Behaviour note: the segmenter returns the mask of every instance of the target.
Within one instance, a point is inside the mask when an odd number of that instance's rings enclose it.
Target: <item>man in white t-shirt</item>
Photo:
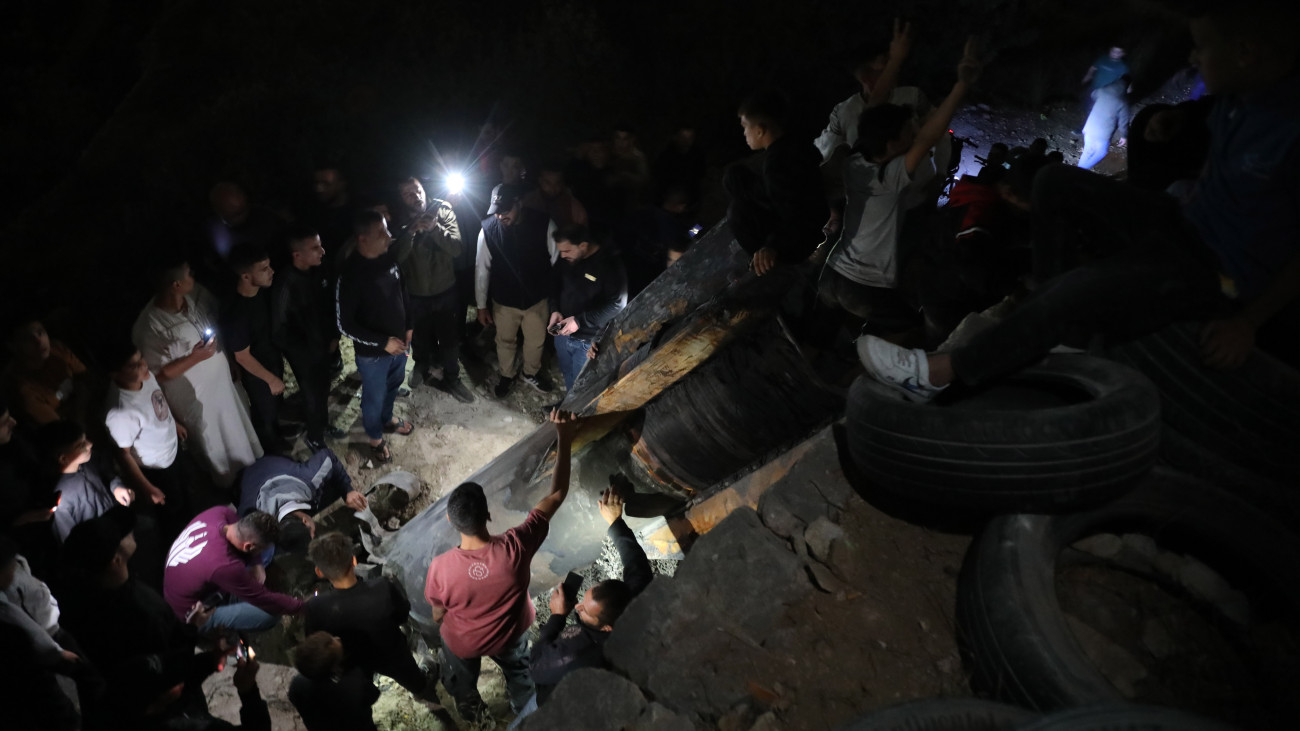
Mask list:
[[[109,433],[119,449],[115,456],[123,481],[145,500],[159,508],[164,540],[170,540],[191,519],[189,487],[197,475],[179,445],[187,436],[185,427],[175,420],[161,387],[151,373],[139,350],[128,340],[123,340],[104,355],[104,363],[110,370],[111,384],[108,390],[106,424]]]
[[[874,104],[864,109],[859,120],[857,145],[845,165],[846,206],[843,238],[831,254],[819,285],[819,296],[823,304],[849,312],[856,317],[871,320],[900,307],[895,291],[899,256],[898,234],[904,195],[921,170],[933,171],[930,151],[936,141],[945,134],[954,111],[979,74],[980,64],[975,55],[970,41],[958,67],[958,80],[946,98],[919,130],[911,109],[893,104]],[[871,97],[886,98],[904,54],[891,53],[889,64]]]

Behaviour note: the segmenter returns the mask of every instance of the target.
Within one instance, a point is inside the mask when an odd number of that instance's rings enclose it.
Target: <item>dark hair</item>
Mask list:
[[[870,39],[855,46],[844,55],[843,60],[845,69],[851,74],[855,74],[864,66],[882,56],[887,56],[889,52],[889,44],[884,37]]]
[[[308,557],[327,579],[334,580],[346,576],[353,566],[355,548],[351,539],[339,532],[333,531],[313,539],[308,547]]]
[[[16,542],[6,535],[0,533],[0,566],[4,566],[18,555],[19,548]]]
[[[307,636],[293,651],[293,662],[296,669],[304,676],[312,680],[320,680],[330,677],[339,661],[339,654],[334,645],[335,637],[326,631],[317,631]]]
[[[785,94],[776,90],[764,90],[754,93],[739,106],[738,114],[747,118],[749,122],[766,127],[778,134],[785,131],[791,106]]]
[[[567,241],[572,244],[577,245],[592,241],[590,231],[586,225],[576,224],[570,224],[557,228],[553,234],[553,239],[557,244],[562,241]]]
[[[691,247],[693,241],[689,233],[672,237],[667,243],[666,249],[670,251],[685,252]]]
[[[251,540],[264,546],[268,546],[275,543],[279,536],[280,529],[278,523],[274,517],[265,512],[255,510],[242,517],[236,524],[236,528],[240,537],[246,540]]]
[[[557,173],[563,176],[565,168],[564,162],[555,158],[550,158],[542,161],[538,168],[539,174],[544,173]]]
[[[85,429],[81,424],[67,419],[46,423],[37,429],[34,436],[34,440],[42,459],[48,463],[56,463],[65,452],[85,436]]]
[[[452,525],[463,534],[474,534],[485,528],[489,514],[487,502],[482,486],[472,482],[466,482],[455,488],[448,499],[447,514]]]
[[[364,209],[359,211],[354,215],[353,222],[353,233],[357,236],[367,235],[376,224],[382,223],[384,219],[383,215],[378,212],[373,210]]]
[[[118,371],[140,350],[129,337],[114,337],[109,339],[98,348],[97,353],[100,364],[110,372]]]
[[[290,252],[297,250],[302,247],[295,246],[295,243],[309,240],[316,237],[320,234],[316,228],[304,223],[298,222],[290,225],[286,231],[285,240],[287,248]]]
[[[269,260],[269,254],[263,246],[249,243],[235,247],[230,253],[228,260],[228,264],[236,276],[251,272],[259,263]]]
[[[898,137],[903,128],[913,118],[914,113],[909,107],[893,104],[883,104],[866,108],[861,114],[858,125],[858,139],[855,150],[870,160],[875,160],[885,155],[889,143]]]
[[[592,599],[600,604],[601,609],[598,618],[602,625],[613,625],[621,616],[633,597],[630,590],[623,581],[615,579],[609,579],[596,584],[592,589]]]
[[[1016,158],[998,183],[1005,186],[1014,196],[1028,202],[1032,196],[1033,182],[1039,171],[1049,163],[1049,158],[1045,155],[1026,153]]]
[[[155,270],[154,281],[155,291],[160,292],[168,288],[174,283],[180,280],[183,272],[190,265],[185,258],[173,258],[165,261]]]

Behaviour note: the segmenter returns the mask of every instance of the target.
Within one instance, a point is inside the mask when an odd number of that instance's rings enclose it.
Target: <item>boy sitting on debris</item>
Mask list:
[[[1224,369],[1241,365],[1254,346],[1257,332],[1300,293],[1300,230],[1296,207],[1300,178],[1300,79],[1297,75],[1298,48],[1289,33],[1300,12],[1294,4],[1273,0],[1251,0],[1190,19],[1194,58],[1209,91],[1221,97],[1210,117],[1211,147],[1207,165],[1186,205],[1160,193],[1145,191],[1084,171],[1054,165],[1040,173],[1034,186],[1035,270],[1041,286],[1033,296],[999,324],[953,352],[932,354],[901,348],[869,335],[858,341],[859,354],[870,375],[914,401],[927,402],[954,381],[976,386],[1032,363],[1063,341],[1097,332],[1139,334],[1178,320],[1209,318],[1200,338],[1205,365]],[[1093,246],[1110,245],[1118,249],[1065,272],[1067,239],[1079,229]]]

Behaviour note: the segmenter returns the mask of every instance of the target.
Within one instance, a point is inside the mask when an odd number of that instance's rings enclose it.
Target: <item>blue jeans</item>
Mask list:
[[[476,688],[481,666],[481,657],[459,658],[449,651],[444,644],[439,653],[442,673],[441,682],[454,699],[462,715],[468,718],[476,715],[484,704]],[[520,636],[491,658],[501,669],[505,679],[511,708],[518,715],[537,692],[530,673],[527,632],[523,632]]]
[[[208,633],[220,630],[251,631],[263,631],[271,629],[278,623],[278,617],[270,614],[259,608],[245,602],[235,602],[215,608],[207,622],[199,628],[199,633]]]
[[[557,361],[565,381],[566,390],[570,390],[588,359],[586,354],[590,346],[589,342],[571,336],[555,335],[554,340],[557,356]]]
[[[383,427],[393,419],[393,405],[399,389],[404,379],[407,359],[406,354],[396,355],[385,354],[378,356],[357,356],[355,360],[362,382],[361,406],[363,427],[366,434],[371,440],[383,439]]]

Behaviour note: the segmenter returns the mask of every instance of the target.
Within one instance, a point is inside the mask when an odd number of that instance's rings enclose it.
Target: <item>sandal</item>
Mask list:
[[[414,425],[410,422],[398,418],[396,421],[385,425],[383,429],[385,433],[402,435],[403,436],[411,434],[414,429]]]
[[[385,439],[381,441],[375,445],[370,445],[371,457],[376,463],[390,463],[393,458]]]

